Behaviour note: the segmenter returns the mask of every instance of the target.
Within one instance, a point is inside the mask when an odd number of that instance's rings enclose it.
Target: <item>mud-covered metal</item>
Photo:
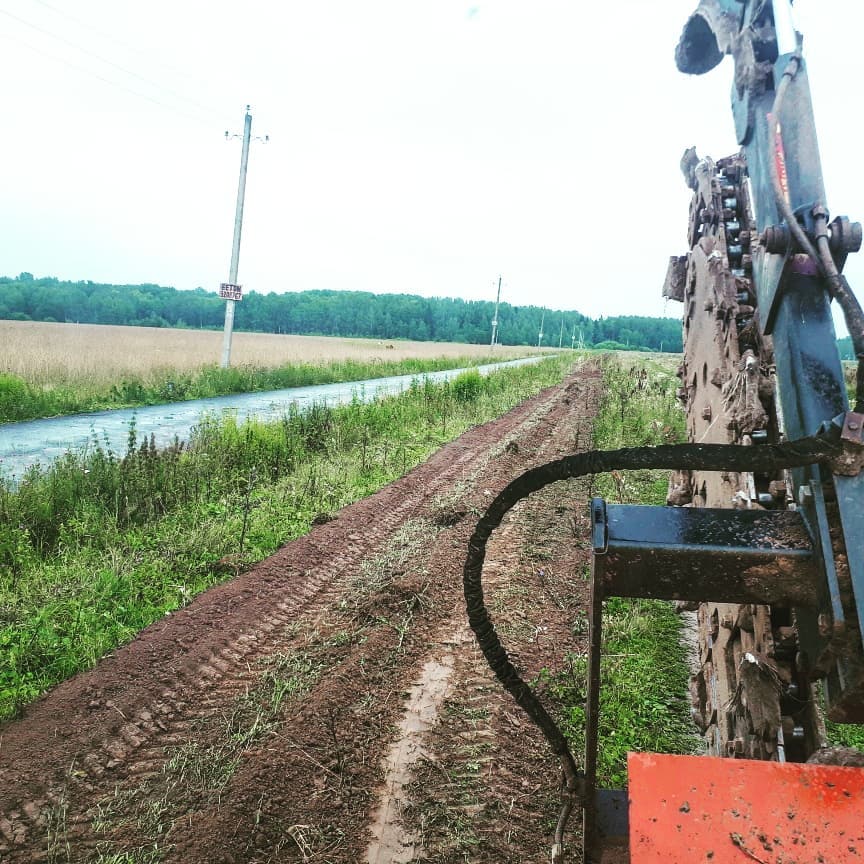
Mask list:
[[[688,20],[676,50],[676,63],[680,71],[690,74],[703,74],[718,65],[722,60],[724,55],[731,51],[740,27],[741,6],[738,0],[703,0],[695,12]]]
[[[752,254],[756,229],[746,179],[747,163],[740,155],[715,163],[709,159],[700,160],[689,150],[682,161],[685,180],[693,191],[688,228],[689,247],[684,294],[684,358],[678,373],[683,383],[678,393],[687,413],[687,437],[693,442],[735,444],[758,447],[763,440],[778,440],[779,429],[774,400],[775,380],[772,342],[759,325],[758,302],[752,278]],[[775,627],[767,607],[754,602],[745,604],[721,602],[706,595],[698,609],[699,633],[698,643],[699,669],[692,682],[693,716],[705,735],[710,753],[755,758],[779,758],[777,727],[757,734],[745,711],[730,709],[737,688],[739,659],[749,652],[771,658],[786,689],[797,693],[795,702],[786,702],[793,724],[810,730],[809,748],[818,747],[816,718],[806,697],[808,689],[795,664],[796,645],[791,610],[778,618]],[[791,476],[732,471],[719,473],[677,472],[670,481],[668,504],[697,508],[733,508],[747,511],[769,507],[784,508],[792,494]],[[784,690],[770,694],[772,715],[784,716],[780,706]],[[803,748],[798,758],[807,756]]]
[[[540,699],[514,666],[494,627],[484,600],[482,574],[487,542],[508,512],[520,501],[549,484],[563,480],[611,471],[643,468],[674,469],[684,465],[706,472],[746,471],[755,474],[773,474],[792,467],[830,463],[841,452],[840,429],[830,426],[823,434],[780,445],[768,444],[758,447],[685,444],[578,453],[531,469],[509,483],[492,501],[477,523],[469,541],[463,573],[463,587],[469,623],[485,658],[498,679],[542,732],[552,750],[560,759],[563,775],[563,801],[556,829],[552,855],[553,862],[563,861],[564,847],[563,835],[573,808],[583,809],[586,839],[596,837],[597,813],[593,775],[596,771],[596,745],[587,749],[585,772],[579,769],[566,739]],[[599,664],[602,593],[595,578],[592,585],[591,663]],[[595,732],[586,732],[586,740],[595,740],[599,701],[599,681],[595,670],[590,673],[586,728],[594,727]],[[605,534],[598,528],[592,537],[597,548],[605,544]],[[602,556],[594,555],[595,566]]]
[[[603,564],[594,571],[604,597],[633,597],[672,600],[709,600],[739,603],[765,603],[771,601],[816,608],[818,604],[817,580],[818,570],[814,567],[812,544],[800,514],[788,511],[734,510],[711,508],[682,508],[633,505],[606,505],[601,508],[592,505],[592,519],[602,518],[606,543],[601,551]]]

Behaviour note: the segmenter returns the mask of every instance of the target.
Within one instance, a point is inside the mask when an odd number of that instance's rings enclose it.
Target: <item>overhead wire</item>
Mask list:
[[[127,75],[162,93],[186,103],[199,111],[216,116],[221,116],[220,112],[215,108],[177,92],[134,71],[77,43],[23,18],[1,7],[0,13],[26,26]],[[71,63],[55,55],[51,55],[27,42],[19,39],[20,43],[41,54],[92,76],[106,83],[111,84],[164,107],[173,107],[161,100],[146,94],[80,66]],[[171,109],[183,114],[189,114],[177,109]],[[48,3],[42,3],[47,7],[53,9]]]
[[[127,92],[202,125],[212,128],[212,123],[204,119],[178,107],[162,101],[150,95],[134,89],[123,83],[106,77],[91,69],[71,62],[66,59],[46,51],[20,38],[8,33],[0,32],[0,36],[4,37],[19,44],[48,59],[59,63],[69,68],[82,73],[111,86]]]
[[[87,30],[103,39],[109,40],[125,51],[131,51],[141,55],[145,55],[149,60],[154,61],[166,69],[171,71],[199,84],[206,84],[203,80],[179,66],[167,62],[162,58],[156,55],[149,49],[143,49],[131,42],[117,38],[114,34],[107,30],[96,27],[86,21],[71,14],[65,10],[57,7],[43,0],[30,0],[72,22],[81,28]]]

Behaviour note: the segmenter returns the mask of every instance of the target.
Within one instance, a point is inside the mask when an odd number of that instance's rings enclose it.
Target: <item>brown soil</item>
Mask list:
[[[156,623],[93,669],[59,686],[0,730],[0,860],[7,862],[368,862],[547,861],[558,804],[558,767],[539,734],[491,676],[465,623],[461,599],[461,568],[473,522],[494,494],[522,470],[587,445],[599,389],[599,372],[588,368],[494,421],[467,432],[400,480],[355,505],[237,578],[198,597],[190,606]],[[583,620],[587,487],[574,482],[547,489],[517,507],[490,543],[486,569],[488,604],[518,667],[530,681],[545,668],[560,669],[566,652],[583,645],[573,628]]]

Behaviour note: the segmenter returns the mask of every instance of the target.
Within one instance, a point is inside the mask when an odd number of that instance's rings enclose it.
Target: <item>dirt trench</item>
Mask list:
[[[0,861],[7,862],[311,862],[433,862],[546,861],[557,805],[558,770],[538,732],[493,679],[467,628],[461,600],[461,566],[476,517],[499,489],[528,467],[589,446],[601,381],[597,369],[584,368],[499,418],[467,432],[409,473],[234,579],[161,620],[89,671],[61,685],[0,730]],[[486,565],[487,602],[517,665],[529,680],[564,663],[565,651],[583,649],[584,589],[588,480],[551,487],[519,505],[490,542]]]

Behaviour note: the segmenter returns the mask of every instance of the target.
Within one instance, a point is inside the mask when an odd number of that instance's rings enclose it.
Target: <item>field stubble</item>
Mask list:
[[[222,334],[216,331],[184,330],[118,326],[0,321],[0,423],[123,407],[132,407],[241,393],[362,380],[393,375],[416,374],[517,358],[538,352],[523,348],[491,348],[478,345],[241,333],[234,334],[231,368],[221,369],[216,362],[221,355]]]
[[[0,322],[0,370],[18,376],[29,384],[46,387],[65,386],[79,382],[109,386],[124,378],[135,377],[145,380],[169,371],[191,372],[217,363],[221,355],[222,335],[220,331],[168,329],[127,326],[4,321]],[[235,332],[232,343],[232,363],[237,366],[250,366],[264,369],[297,364],[324,364],[348,361],[381,363],[415,359],[428,360],[441,358],[490,357],[490,346],[429,342],[399,341]],[[538,352],[526,348],[500,347],[495,348],[495,359],[511,359]]]

